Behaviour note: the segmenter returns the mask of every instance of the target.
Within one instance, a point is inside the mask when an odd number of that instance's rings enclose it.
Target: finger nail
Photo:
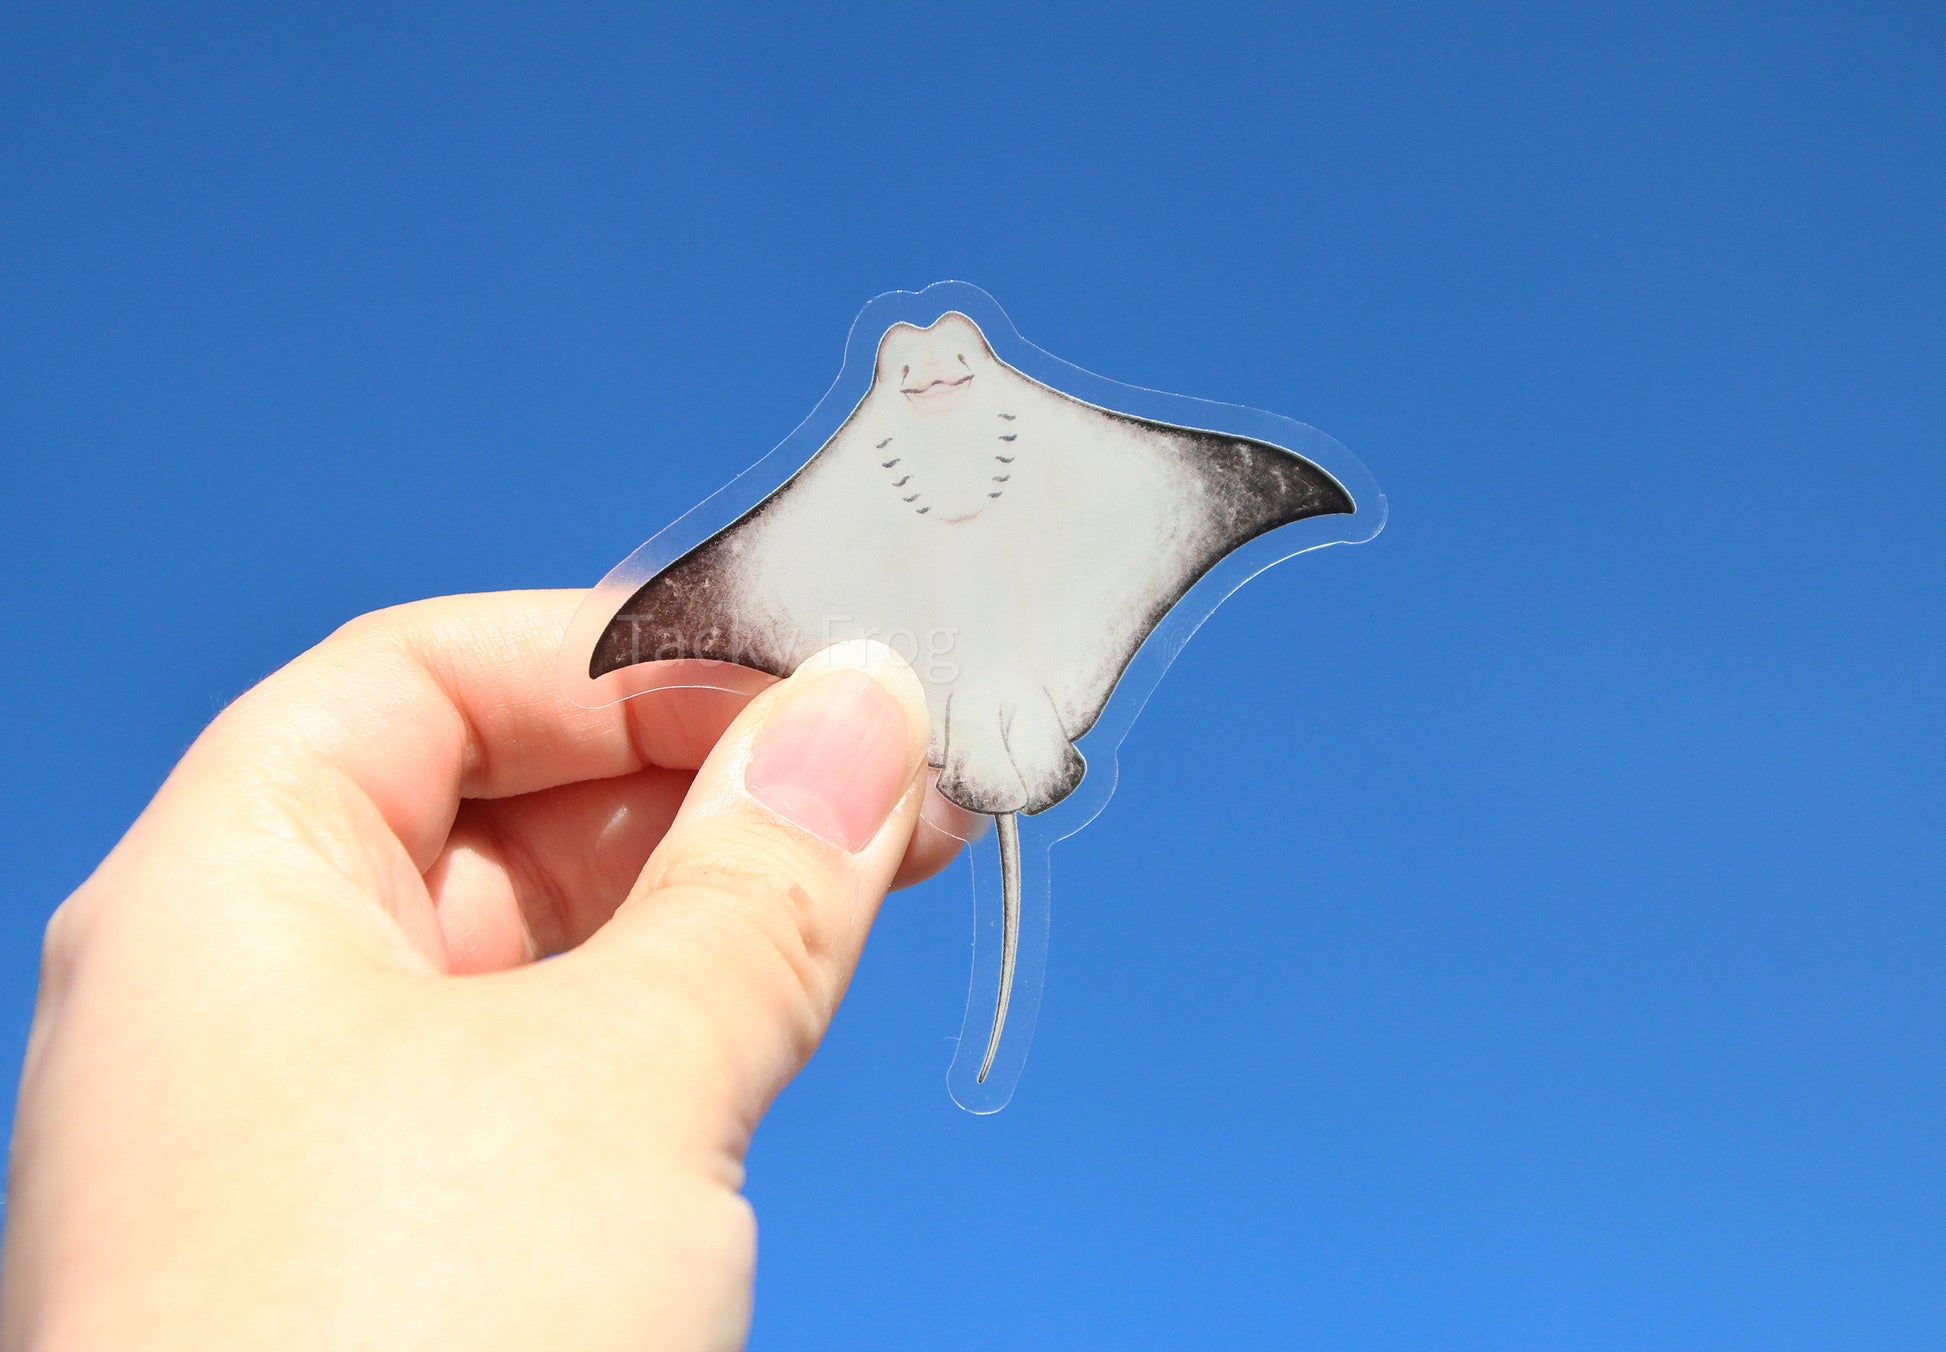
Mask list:
[[[848,852],[857,852],[870,842],[903,796],[924,755],[930,730],[921,685],[907,664],[888,646],[869,640],[855,640],[830,647],[805,663],[786,683],[760,731],[744,779],[749,795],[787,820]]]

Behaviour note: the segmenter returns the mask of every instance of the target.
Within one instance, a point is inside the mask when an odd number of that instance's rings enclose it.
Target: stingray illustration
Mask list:
[[[761,501],[636,585],[599,630],[585,669],[590,680],[636,665],[678,659],[722,660],[784,677],[821,648],[846,638],[879,637],[915,658],[933,721],[929,756],[945,799],[996,820],[1002,888],[1002,935],[996,1001],[976,1082],[986,1082],[1005,1033],[1019,947],[1021,907],[1020,815],[1041,813],[1073,794],[1088,768],[1076,744],[1093,728],[1143,642],[1194,585],[1241,545],[1294,522],[1366,510],[1323,466],[1270,441],[1133,416],[1060,391],[1001,359],[965,308],[946,309],[926,324],[894,322],[879,335],[868,390],[813,456]]]

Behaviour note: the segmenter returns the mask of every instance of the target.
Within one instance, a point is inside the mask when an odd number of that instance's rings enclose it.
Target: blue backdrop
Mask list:
[[[1039,1037],[1014,1106],[992,1120],[961,1114],[943,1092],[971,939],[965,868],[890,903],[829,1043],[758,1136],[749,1185],[763,1228],[757,1347],[1922,1348],[1946,1347],[1946,811],[1942,71],[1946,18],[1937,6],[975,7],[708,7],[708,15],[588,6],[67,6],[0,15],[0,616],[6,899],[0,915],[0,1029],[17,1064],[44,916],[112,844],[188,741],[228,698],[357,611],[444,591],[585,583],[782,437],[828,387],[854,312],[875,292],[961,276],[991,289],[1031,341],[1116,379],[1274,409],[1317,424],[1366,459],[1393,508],[1378,542],[1301,557],[1252,583],[1190,645],[1123,749],[1123,788],[1098,822],[1056,851],[1056,925]]]

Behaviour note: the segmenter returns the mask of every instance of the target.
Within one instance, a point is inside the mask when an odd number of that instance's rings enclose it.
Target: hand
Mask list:
[[[943,868],[966,829],[936,798],[925,816],[927,719],[918,679],[885,647],[841,644],[785,682],[734,669],[741,691],[676,690],[589,712],[556,693],[553,658],[579,593],[528,593],[435,600],[361,618],[239,699],[197,741],[123,840],[51,921],[16,1122],[4,1255],[4,1341],[8,1348],[414,1348],[629,1349],[737,1346],[748,1327],[755,1220],[739,1193],[745,1149],[758,1118],[821,1040],[885,890]]]

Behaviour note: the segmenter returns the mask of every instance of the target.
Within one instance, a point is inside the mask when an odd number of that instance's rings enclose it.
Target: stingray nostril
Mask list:
[[[902,366],[901,371],[901,377],[903,378],[909,374],[911,369],[910,364]]]

